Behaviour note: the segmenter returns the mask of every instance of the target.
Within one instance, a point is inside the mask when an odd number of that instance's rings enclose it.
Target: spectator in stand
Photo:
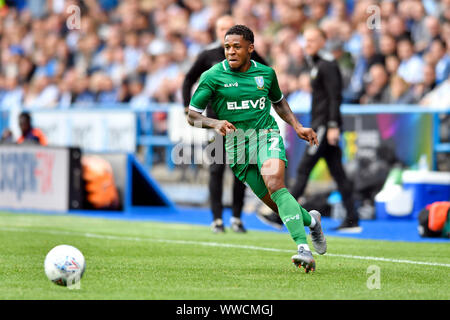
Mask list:
[[[309,110],[311,108],[312,96],[312,90],[310,82],[310,77],[308,72],[302,72],[298,78],[298,89],[289,96],[287,100],[293,112]]]
[[[176,64],[171,61],[172,45],[168,41],[160,39],[155,39],[150,44],[148,48],[148,52],[151,58],[151,62],[147,71],[147,75],[145,81],[145,92],[151,97],[158,95],[161,100],[166,100],[168,94],[167,89],[161,84],[166,80],[172,79],[176,78],[179,70]],[[157,92],[161,90],[162,92]]]
[[[312,1],[310,4],[310,17],[313,23],[317,24],[315,25],[320,25],[320,24],[325,18],[327,14],[327,4],[323,2],[317,1]]]
[[[413,44],[408,36],[403,38],[399,39],[397,46],[397,51],[401,62],[398,68],[398,75],[409,84],[421,83],[423,80],[423,66],[424,64],[422,58],[415,53]]]
[[[392,104],[410,104],[414,101],[414,97],[412,92],[410,89],[411,85],[398,75],[394,74],[396,75],[391,76],[389,87],[388,96],[388,100],[385,102]]]
[[[420,103],[421,105],[426,106],[430,106],[436,108],[450,108],[450,77],[442,83],[433,90],[424,96]]]
[[[1,101],[2,109],[6,110],[10,110],[15,108],[19,108],[21,107],[24,95],[24,91],[23,86],[19,85],[17,76],[11,76],[5,78],[5,92]]]
[[[91,76],[97,72],[106,73],[119,93],[117,98],[102,89],[101,100],[126,102],[132,99],[126,79],[137,74],[144,80],[144,91],[147,97],[162,102],[181,102],[181,85],[187,68],[212,40],[215,21],[225,13],[232,13],[237,22],[245,24],[254,30],[258,50],[276,68],[287,96],[297,90],[296,80],[303,71],[302,32],[308,24],[317,24],[325,30],[329,48],[336,47],[332,50],[341,67],[344,79],[345,97],[350,93],[355,96],[345,102],[357,102],[366,85],[364,81],[372,65],[365,55],[374,38],[385,61],[385,67],[390,75],[398,73],[417,90],[424,82],[420,64],[436,63],[436,81],[441,84],[448,76],[448,54],[450,38],[450,2],[407,0],[403,1],[381,0],[347,1],[343,0],[311,1],[297,1],[211,0],[206,2],[201,0],[166,1],[112,0],[58,0],[41,1],[7,1],[0,20],[0,76],[3,80],[2,108],[10,109],[12,105],[22,108],[24,91],[27,105],[51,97],[57,84],[58,103],[67,107],[69,103],[88,104],[96,103],[96,97],[88,89]],[[81,27],[68,30],[66,22],[70,15],[67,9],[71,4],[81,7]],[[380,5],[381,28],[369,29],[367,23],[369,5]],[[79,81],[65,83],[66,74],[73,68]],[[36,79],[46,77],[50,87],[43,91]],[[397,42],[409,36],[412,49],[399,50],[408,46]],[[55,104],[52,97],[51,103],[43,102],[47,106]],[[402,62],[397,66],[396,54]],[[349,81],[350,70],[354,77]],[[353,73],[351,64],[356,65]]]
[[[388,18],[387,23],[387,32],[397,41],[406,37],[406,38],[410,38],[410,32],[407,30],[405,21],[398,15],[393,15]]]
[[[389,0],[382,0],[380,4],[380,8],[381,18],[384,20],[388,20],[389,18],[390,17],[396,14],[396,5],[395,1]]]
[[[385,64],[386,70],[390,76],[397,73],[398,68],[400,64],[400,60],[398,56],[396,55],[390,55],[385,58]]]
[[[395,38],[391,35],[387,33],[383,34],[382,34],[380,38],[379,43],[380,52],[385,58],[392,55],[396,55],[397,45]]]
[[[137,68],[140,58],[144,51],[139,47],[139,37],[137,33],[130,31],[125,35],[124,62],[125,69],[127,74],[131,74]]]
[[[74,103],[75,97],[75,90],[77,75],[76,71],[73,69],[69,69],[71,70],[67,70],[59,83],[59,91],[58,104],[59,108],[65,109],[69,108]]]
[[[353,103],[358,101],[362,95],[364,83],[364,78],[369,69],[373,64],[378,63],[384,63],[384,57],[380,54],[376,52],[375,42],[372,37],[367,36],[363,38],[362,47],[362,51],[361,55],[357,59],[353,73],[348,87],[344,91],[343,96],[344,102],[348,102]]]
[[[429,51],[430,56],[434,63],[436,64],[435,68],[436,80],[436,84],[440,84],[447,79],[450,73],[450,56],[447,52],[446,42],[439,38],[437,38],[432,41]]]
[[[288,68],[287,73],[292,74],[290,75],[296,76],[306,70],[306,66],[305,66],[303,49],[299,41],[293,41],[293,42],[287,45],[289,54],[288,55]]]
[[[349,18],[347,10],[346,1],[342,0],[332,0],[331,3],[331,14],[333,18],[340,22],[346,22],[350,19]]]
[[[423,70],[424,75],[423,79],[423,83],[415,84],[412,89],[412,93],[414,97],[414,99],[411,103],[418,104],[419,104],[422,98],[430,92],[436,87],[436,77],[435,68],[433,64],[425,64]]]
[[[433,16],[427,16],[425,19],[425,23],[426,33],[425,37],[427,44],[428,45],[424,48],[427,49],[431,42],[435,39],[439,38],[441,34],[441,22],[437,17]]]
[[[18,79],[19,83],[26,83],[30,82],[34,75],[36,68],[35,64],[32,62],[31,58],[24,56],[20,61],[19,65],[18,66]]]
[[[86,106],[92,106],[95,101],[95,96],[93,92],[91,91],[90,86],[90,78],[86,75],[80,74],[82,75],[78,75],[78,78],[75,83],[75,87],[74,92],[75,94],[74,103],[77,107]]]
[[[58,100],[59,93],[58,88],[53,82],[52,84],[52,78],[45,75],[37,75],[33,80],[27,92],[23,102],[25,108],[52,108],[56,107]]]
[[[340,35],[345,40],[344,50],[352,54],[355,60],[362,55],[362,51],[363,41],[364,35],[367,35],[367,30],[369,30],[365,21],[358,24],[356,29],[352,29],[351,25],[345,23],[341,25]]]
[[[383,64],[378,63],[371,66],[369,73],[369,79],[365,85],[365,91],[359,102],[362,104],[378,104],[387,103],[389,98],[388,95],[388,91],[389,77],[386,69]]]
[[[426,50],[430,41],[434,36],[430,33],[434,33],[434,27],[429,25],[429,22],[427,22],[427,18],[424,6],[420,1],[410,1],[404,3],[407,4],[408,15],[405,19],[410,22],[411,37],[414,44],[415,52],[420,53]]]
[[[146,94],[143,89],[144,89],[143,83],[139,77],[137,76],[133,76],[128,79],[128,83],[130,92],[130,94],[132,97],[129,102],[132,109],[145,109],[149,105],[151,100],[150,99]]]
[[[13,139],[13,135],[11,130],[9,129],[5,129],[2,133],[2,135],[0,139],[0,144],[12,144],[14,143]]]
[[[108,75],[104,73],[100,73],[96,79],[96,75],[93,76],[94,80],[94,84],[97,89],[97,97],[96,101],[101,104],[102,104],[106,107],[110,107],[119,101],[119,93],[118,88],[114,86],[112,79]]]

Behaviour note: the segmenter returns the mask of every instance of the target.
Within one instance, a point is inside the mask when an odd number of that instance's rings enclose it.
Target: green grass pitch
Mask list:
[[[70,215],[48,215],[0,213],[0,299],[156,299],[160,300],[209,299],[265,300],[330,299],[450,299],[450,246],[445,243],[415,243],[359,240],[344,238],[328,237],[328,255],[316,256],[317,272],[307,274],[301,269],[295,268],[289,259],[295,252],[295,245],[287,233],[263,232],[251,231],[246,234],[236,234],[230,231],[224,234],[212,234],[209,228],[204,226],[84,218]],[[59,244],[70,244],[81,250],[86,259],[87,267],[79,289],[73,290],[53,284],[46,278],[43,266],[44,258],[50,249]]]

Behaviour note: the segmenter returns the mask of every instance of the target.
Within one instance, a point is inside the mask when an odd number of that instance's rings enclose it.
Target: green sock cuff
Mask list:
[[[282,188],[276,191],[271,195],[271,199],[276,203],[277,203],[277,201],[287,193],[289,193],[290,192],[286,189],[288,188]]]
[[[303,220],[304,212],[305,211],[309,218],[309,213],[300,206],[297,201],[290,193],[286,188],[281,188],[275,192],[271,195],[271,199],[275,202],[278,207],[280,217],[284,223],[290,234],[292,238],[296,244],[307,244],[306,235],[304,228]]]
[[[299,207],[301,211],[303,219],[303,222],[305,226],[310,226],[312,219],[311,221],[311,216],[307,210],[305,209],[299,204]]]
[[[302,219],[305,226],[309,226],[311,223],[311,217],[308,211],[305,209],[299,204],[298,205],[302,215]],[[282,188],[278,190],[271,195],[271,198],[275,203],[286,194],[290,193],[289,192],[287,188]]]

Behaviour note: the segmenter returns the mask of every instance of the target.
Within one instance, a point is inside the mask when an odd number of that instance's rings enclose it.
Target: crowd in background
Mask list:
[[[344,102],[367,104],[380,103],[450,105],[450,0],[405,0],[401,1],[345,0],[141,0],[32,0],[0,1],[0,107],[7,110],[18,106],[25,109],[42,108],[69,108],[110,106],[114,103],[128,103],[131,108],[143,108],[151,102],[169,102],[182,103],[181,89],[184,76],[197,55],[215,40],[214,25],[219,16],[229,13],[234,16],[238,24],[245,24],[255,32],[255,49],[276,70],[281,88],[294,110],[309,105],[311,101],[309,76],[305,68],[302,32],[310,23],[320,26],[327,35],[327,50],[334,55],[340,65],[345,88],[343,92]],[[78,22],[74,5],[81,9]]]

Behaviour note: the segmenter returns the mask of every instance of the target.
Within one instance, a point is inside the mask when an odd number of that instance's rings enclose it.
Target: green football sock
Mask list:
[[[299,207],[302,213],[303,220],[304,226],[310,226],[312,221],[311,216],[307,210],[305,209],[299,204]]]
[[[286,188],[281,188],[275,192],[271,195],[271,199],[276,203],[280,217],[288,230],[292,238],[297,245],[302,244],[307,244],[306,235],[304,228],[303,219],[303,214],[300,208],[298,203],[295,199],[289,192]]]

